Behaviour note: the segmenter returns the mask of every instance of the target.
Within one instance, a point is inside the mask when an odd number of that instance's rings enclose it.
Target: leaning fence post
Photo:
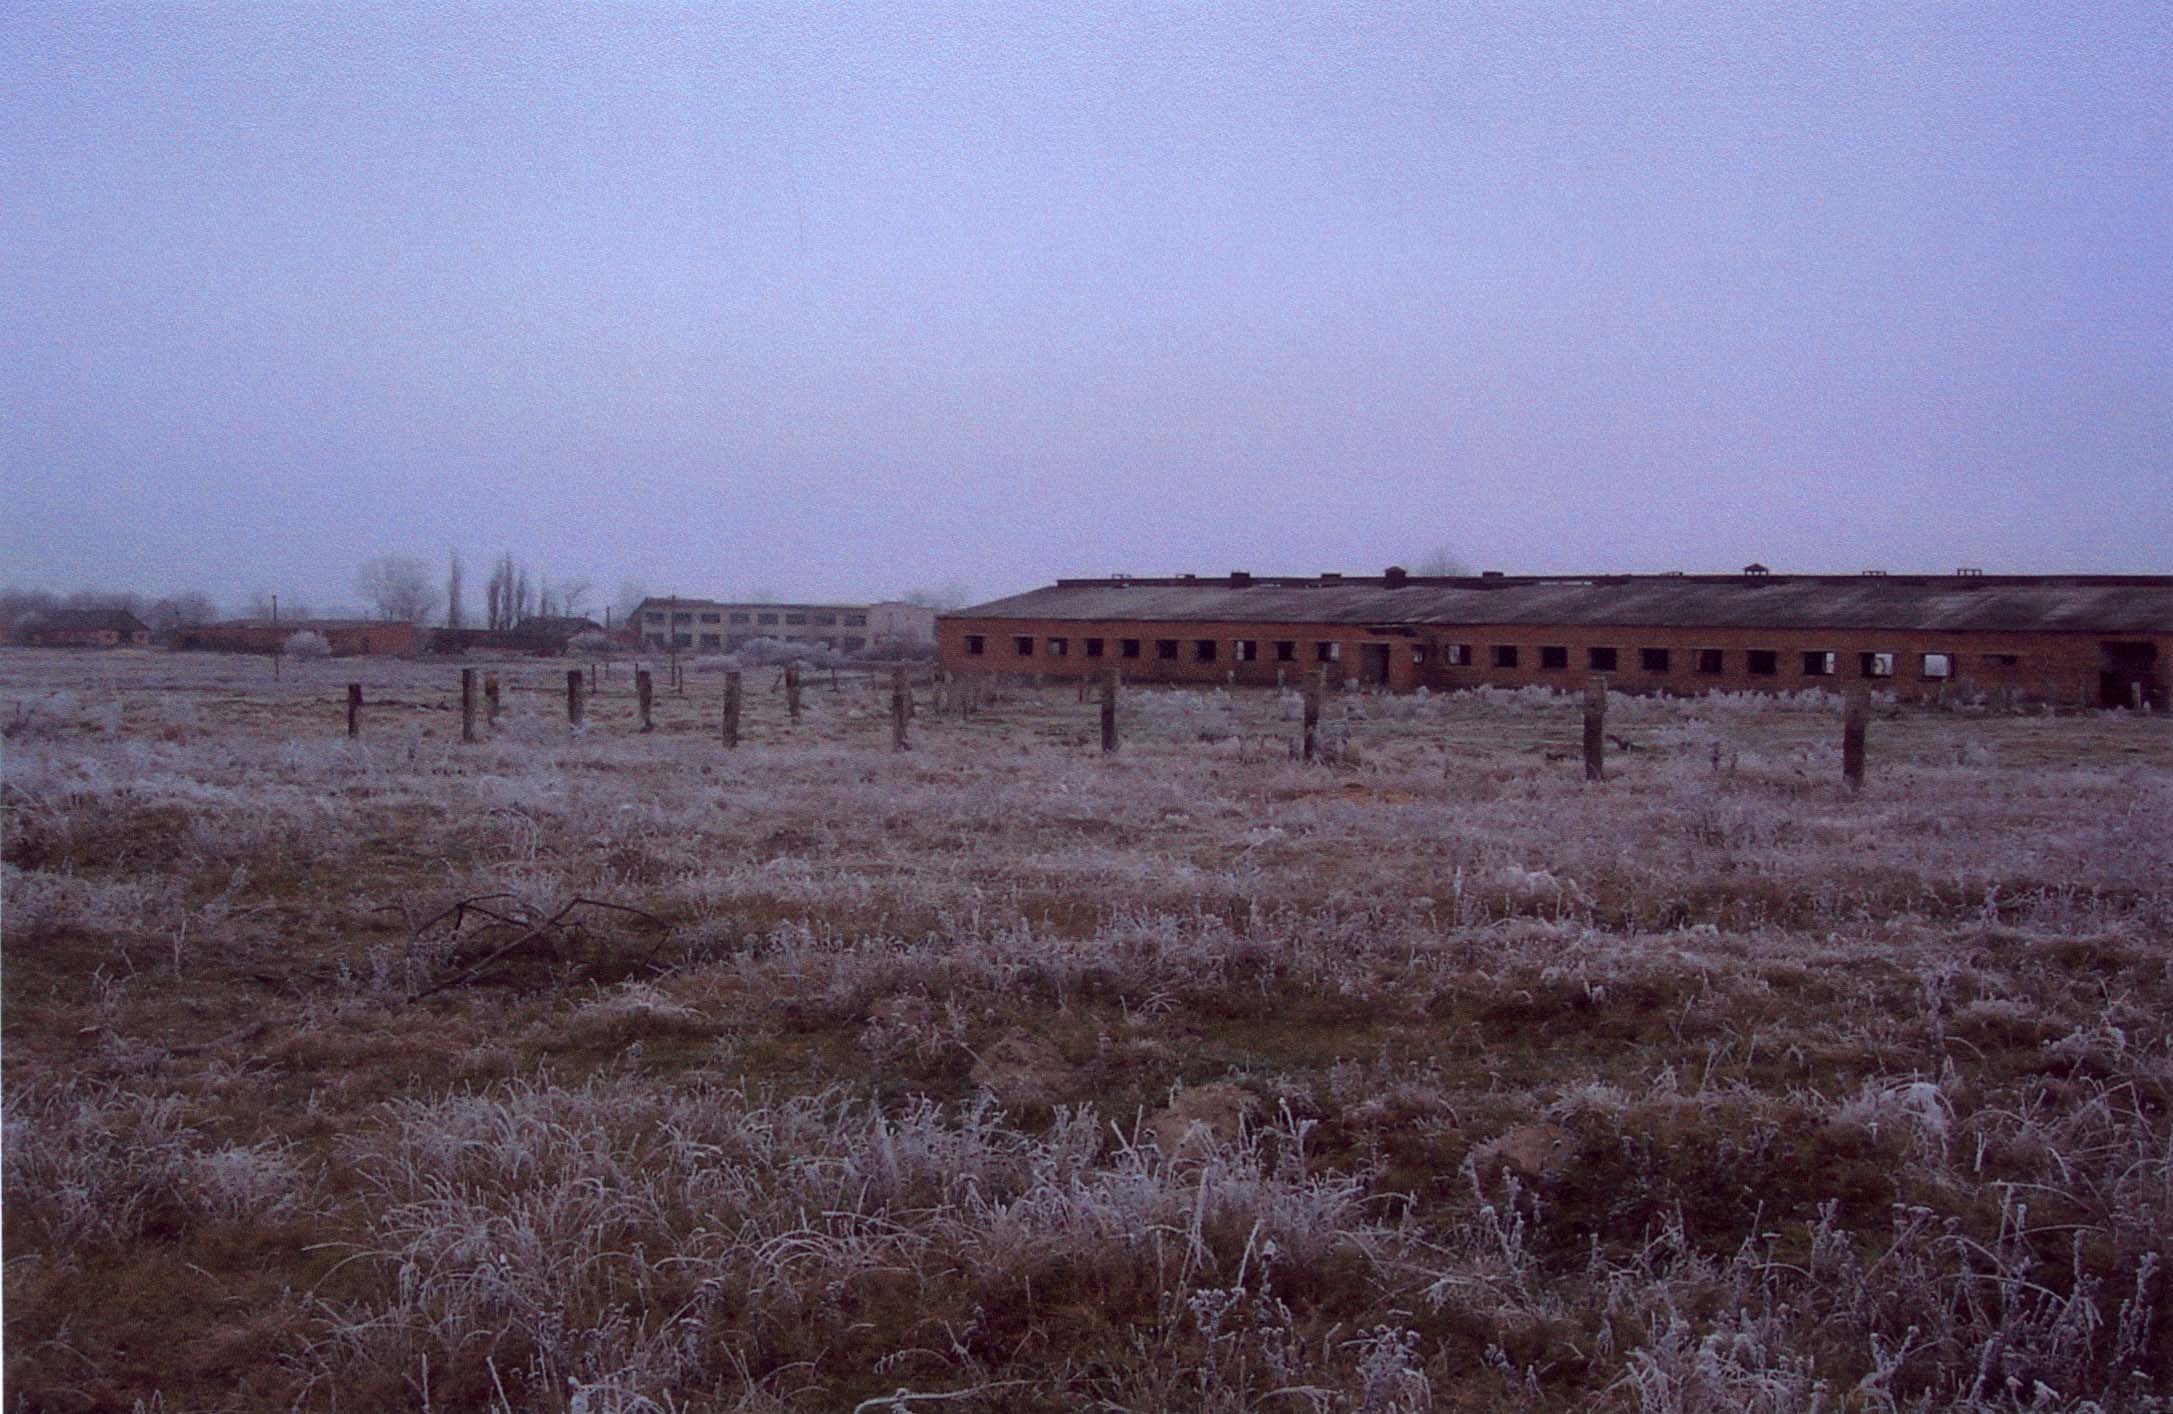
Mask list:
[[[1117,751],[1119,742],[1118,733],[1117,702],[1119,683],[1119,670],[1111,669],[1107,673],[1101,686],[1100,717],[1102,751],[1106,754]]]
[[[789,721],[797,724],[801,717],[801,686],[799,665],[795,664],[788,664],[784,670],[784,683]]]
[[[477,740],[476,727],[476,669],[463,667],[461,677],[462,742],[471,744]]]
[[[498,675],[494,672],[486,672],[483,681],[483,693],[486,705],[488,724],[494,731],[498,724],[501,700]]]
[[[654,730],[652,714],[653,694],[653,678],[650,670],[642,669],[636,672],[636,685],[637,699],[642,731],[649,732]]]
[[[1605,752],[1604,723],[1607,706],[1607,679],[1602,676],[1593,678],[1587,686],[1583,707],[1583,751],[1585,778],[1589,781],[1599,781],[1605,778],[1604,758]]]
[[[1317,752],[1322,688],[1326,672],[1324,668],[1318,677],[1309,677],[1305,684],[1303,696],[1302,760],[1306,762],[1314,761]]]
[[[907,670],[903,664],[893,667],[892,676],[892,695],[891,708],[893,745],[895,750],[903,751],[909,749],[907,721],[910,708],[910,691],[907,679]]]
[[[576,668],[568,671],[566,681],[566,703],[568,720],[571,727],[578,729],[582,727],[584,715],[584,673]]]
[[[1863,787],[1869,707],[1869,690],[1866,684],[1858,683],[1851,686],[1845,700],[1842,750],[1843,772],[1846,783],[1852,791],[1860,791]]]
[[[360,734],[360,716],[363,699],[362,685],[358,683],[348,683],[347,688],[347,735],[351,738],[358,738]]]
[[[741,673],[737,669],[726,672],[722,718],[722,739],[725,749],[736,749],[740,743],[740,724],[742,685]]]

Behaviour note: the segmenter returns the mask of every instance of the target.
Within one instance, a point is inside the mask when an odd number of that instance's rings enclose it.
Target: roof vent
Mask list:
[[[1407,571],[1400,566],[1388,566],[1384,573],[1384,579],[1385,587],[1391,589],[1402,588],[1406,583],[1408,578]]]
[[[1671,569],[1659,572],[1661,577],[1684,577],[1685,571],[1678,569]]]
[[[1249,587],[1253,582],[1253,577],[1250,572],[1242,571],[1231,571],[1229,578],[1230,586],[1238,588]]]
[[[1887,577],[1888,571],[1881,569],[1867,569],[1860,572],[1861,576],[1866,577]]]
[[[1984,569],[1977,567],[1961,567],[1956,570],[1956,576],[1961,577],[1980,577],[1984,576]]]
[[[1500,579],[1505,577],[1504,572],[1497,570],[1488,570],[1482,572],[1482,578],[1493,579]]]
[[[1760,563],[1754,562],[1743,567],[1742,573],[1747,576],[1765,576],[1771,573],[1768,567]]]
[[[1176,577],[1181,581],[1191,582],[1197,579],[1196,574],[1190,573],[1181,573]]]
[[[1339,572],[1322,572],[1319,577],[1323,583],[1338,583],[1343,579],[1343,575]]]

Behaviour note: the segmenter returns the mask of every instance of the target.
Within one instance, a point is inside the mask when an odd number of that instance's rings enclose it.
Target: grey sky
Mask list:
[[[1799,568],[2173,570],[2173,9],[2163,5],[1454,6],[1209,13],[1197,7],[99,6],[15,2],[0,19],[0,286],[10,345],[0,372],[8,580],[41,587],[264,588],[341,601],[358,560],[388,550],[482,562],[501,546],[551,572],[668,591],[864,595],[955,576],[988,598],[1071,572],[1372,570],[1445,542],[1479,565],[1513,570]]]

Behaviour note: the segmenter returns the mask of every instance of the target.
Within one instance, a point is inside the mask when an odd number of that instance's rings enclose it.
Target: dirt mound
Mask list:
[[[1054,1105],[1076,1089],[1076,1072],[1052,1042],[1015,1029],[978,1053],[970,1077],[1008,1108]]]
[[[1148,1129],[1161,1151],[1175,1157],[1194,1137],[1228,1142],[1238,1136],[1242,1121],[1254,1104],[1253,1098],[1238,1085],[1223,1082],[1187,1088],[1173,1097],[1169,1106],[1154,1113],[1148,1120]]]

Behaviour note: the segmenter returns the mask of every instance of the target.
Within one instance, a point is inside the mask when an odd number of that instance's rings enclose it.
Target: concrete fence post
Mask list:
[[[635,682],[638,707],[642,733],[654,731],[652,712],[653,702],[653,677],[648,669],[637,670]]]
[[[801,686],[800,671],[797,664],[790,664],[784,670],[784,684],[789,721],[796,724],[801,720]]]
[[[1842,748],[1843,776],[1850,790],[1860,792],[1863,786],[1866,760],[1866,745],[1870,702],[1868,685],[1858,683],[1851,686],[1845,699]]]
[[[346,701],[347,711],[347,735],[351,738],[358,738],[360,734],[360,718],[363,701],[363,691],[360,683],[348,683]]]
[[[1302,760],[1309,763],[1315,760],[1318,750],[1319,725],[1323,690],[1326,679],[1326,668],[1316,677],[1308,677],[1303,694],[1303,719],[1301,752]]]
[[[1100,704],[1101,747],[1104,754],[1116,753],[1119,744],[1118,725],[1118,698],[1120,679],[1118,670],[1112,669],[1107,672],[1101,685]]]
[[[892,669],[892,693],[891,708],[893,745],[895,750],[903,751],[909,749],[908,730],[908,719],[910,708],[910,692],[906,668],[901,664]]]
[[[476,725],[477,703],[477,674],[474,668],[463,668],[461,675],[461,699],[462,731],[461,738],[464,743],[473,743],[477,740]]]
[[[728,750],[735,749],[740,745],[740,723],[742,692],[742,678],[739,670],[731,670],[726,673],[721,727],[723,747]]]
[[[1607,707],[1608,680],[1601,676],[1592,679],[1587,687],[1583,707],[1583,753],[1585,778],[1589,781],[1605,780],[1605,747],[1604,724]]]
[[[501,703],[499,676],[494,672],[486,672],[483,679],[483,694],[485,702],[488,725],[494,730],[498,727]]]
[[[569,725],[576,729],[582,728],[584,718],[584,674],[579,668],[568,670],[566,677],[566,706]]]

